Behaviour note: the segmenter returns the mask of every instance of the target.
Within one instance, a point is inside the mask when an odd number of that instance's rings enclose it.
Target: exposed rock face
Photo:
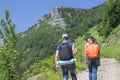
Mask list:
[[[49,14],[44,15],[41,19],[38,20],[38,23],[35,24],[30,27],[27,31],[23,32],[22,33],[22,37],[26,36],[26,34],[32,30],[34,28],[38,29],[41,25],[42,22],[47,22],[47,24],[49,24],[53,26],[57,26],[56,25],[62,28],[65,28],[67,25],[62,18],[60,14],[62,12],[58,9],[61,7],[57,7],[55,8],[54,8],[52,12]],[[69,15],[70,17],[70,14]]]
[[[67,27],[67,25],[62,18],[60,14],[60,10],[58,8],[60,7],[56,7],[56,9],[55,7],[51,13],[51,19],[53,19],[49,21],[48,24],[54,25],[52,26],[58,25],[63,28],[65,28],[66,25]]]

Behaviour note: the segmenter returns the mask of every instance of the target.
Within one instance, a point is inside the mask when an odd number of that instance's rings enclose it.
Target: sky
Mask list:
[[[15,33],[23,32],[25,31],[33,25],[39,22],[37,21],[42,18],[43,15],[50,13],[53,9],[54,8],[60,6],[68,7],[84,9],[90,9],[103,3],[107,1],[108,0],[0,0],[0,18],[5,16],[4,14],[4,10],[7,9],[9,9],[10,13],[10,17],[15,25],[16,25],[15,31],[17,32]]]

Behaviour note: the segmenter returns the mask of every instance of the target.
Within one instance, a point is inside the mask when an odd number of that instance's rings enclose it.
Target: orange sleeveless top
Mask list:
[[[89,57],[87,58],[95,59],[93,58],[98,58],[99,56],[99,45],[97,44],[89,44],[86,48],[86,55]]]

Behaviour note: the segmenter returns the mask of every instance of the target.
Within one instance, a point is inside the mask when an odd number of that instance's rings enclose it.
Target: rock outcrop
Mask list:
[[[47,23],[53,25],[53,26],[57,25],[63,28],[65,28],[66,25],[67,27],[67,25],[62,18],[60,14],[61,10],[60,12],[59,7],[56,7],[56,9],[55,7],[51,13],[51,20]]]

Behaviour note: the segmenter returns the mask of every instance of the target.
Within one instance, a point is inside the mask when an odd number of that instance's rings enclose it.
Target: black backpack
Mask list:
[[[73,58],[72,49],[70,49],[70,47],[69,43],[62,43],[61,45],[60,43],[59,50],[59,56],[60,60],[69,60]]]

